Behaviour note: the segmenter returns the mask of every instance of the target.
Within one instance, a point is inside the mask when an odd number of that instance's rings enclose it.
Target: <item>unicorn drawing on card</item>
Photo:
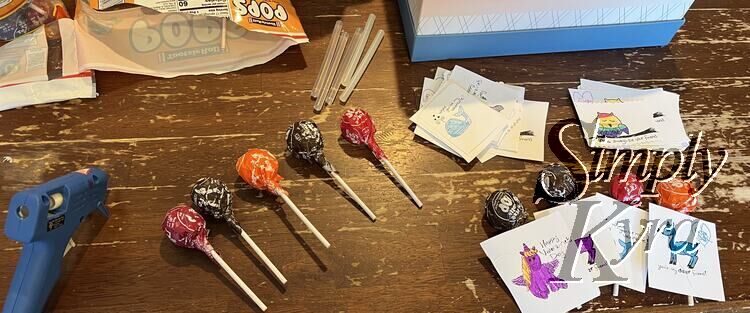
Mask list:
[[[682,241],[677,241],[675,238],[677,234],[677,230],[672,220],[667,220],[664,225],[662,232],[663,235],[668,237],[668,245],[670,252],[670,265],[676,265],[678,260],[678,256],[682,255],[687,256],[690,258],[687,265],[689,269],[694,269],[698,261],[698,255],[700,246],[704,246],[711,241],[711,235],[706,226],[702,224],[696,235],[696,242]]]
[[[523,243],[523,250],[521,251],[522,275],[512,280],[515,285],[527,287],[530,292],[536,297],[542,299],[547,299],[550,293],[567,288],[567,283],[554,274],[560,262],[555,259],[547,263],[542,263],[541,259],[535,246],[529,249],[527,245]]]
[[[590,265],[595,263],[596,255],[596,251],[594,243],[590,233],[589,235],[576,239],[575,240],[576,246],[579,247],[579,254],[587,253],[588,255],[587,263]]]

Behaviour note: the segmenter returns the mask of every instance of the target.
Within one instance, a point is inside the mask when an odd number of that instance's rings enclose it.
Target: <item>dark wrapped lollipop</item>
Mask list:
[[[234,216],[232,206],[232,194],[226,185],[220,180],[209,177],[205,177],[197,180],[192,189],[191,196],[194,205],[203,216],[211,217],[218,220],[223,220],[228,223],[233,230],[239,234],[283,285],[288,281],[277,268],[244,230]]]
[[[493,228],[501,232],[507,231],[522,225],[525,223],[528,217],[528,213],[517,196],[508,190],[501,190],[491,193],[487,198],[485,204],[485,215],[488,222]]]
[[[376,220],[376,217],[370,209],[356,194],[338,174],[333,166],[325,157],[324,152],[324,141],[321,133],[316,123],[309,120],[300,120],[289,126],[286,133],[287,151],[299,159],[305,160],[320,165],[336,182],[365,212],[372,220]]]
[[[555,163],[544,167],[539,173],[536,184],[534,198],[534,202],[541,198],[551,203],[557,204],[570,201],[576,197],[578,192],[576,183],[572,173],[568,168],[561,164]]]
[[[327,171],[335,171],[335,169],[325,157],[324,152],[324,140],[317,124],[309,120],[301,120],[294,123],[288,127],[286,134],[287,151],[299,159],[306,160],[311,163],[315,163],[323,167]]]

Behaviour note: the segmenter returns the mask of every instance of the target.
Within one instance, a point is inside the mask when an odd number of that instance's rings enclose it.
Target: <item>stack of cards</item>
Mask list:
[[[648,212],[600,194],[587,198],[535,213],[535,220],[522,226],[495,236],[481,243],[482,248],[505,283],[522,312],[566,312],[600,296],[599,286],[618,285],[643,293],[649,287],[686,295],[721,301],[725,301],[719,259],[715,225],[651,203]]]
[[[634,150],[647,149],[663,150],[674,149],[682,151],[689,145],[690,140],[684,128],[679,110],[679,95],[674,93],[665,91],[660,88],[644,90],[630,88],[604,83],[582,79],[577,89],[568,89],[589,146],[593,148],[624,149]]]
[[[483,163],[496,155],[516,158],[543,161],[545,128],[548,103],[524,100],[525,88],[493,81],[459,66],[455,66],[452,70],[438,68],[433,79],[425,77],[419,111],[410,118],[416,125],[415,134],[456,155],[470,163],[476,157]]]

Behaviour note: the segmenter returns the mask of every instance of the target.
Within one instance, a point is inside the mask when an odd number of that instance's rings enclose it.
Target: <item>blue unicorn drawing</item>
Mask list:
[[[701,242],[676,241],[677,230],[672,220],[667,220],[662,231],[662,234],[668,237],[669,241],[668,245],[670,250],[670,264],[675,265],[677,264],[677,256],[682,255],[689,256],[690,260],[688,264],[688,268],[692,269],[696,266],[698,259],[698,255],[700,243],[705,244],[709,240],[702,228],[701,233],[697,236]]]
[[[620,260],[623,260],[627,255],[629,253],[633,246],[633,242],[628,238],[626,240],[618,239],[618,243],[622,248],[622,252],[621,250],[619,254]]]

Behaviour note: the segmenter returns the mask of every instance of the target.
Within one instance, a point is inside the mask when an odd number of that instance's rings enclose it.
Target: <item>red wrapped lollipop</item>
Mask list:
[[[262,149],[250,149],[238,159],[236,165],[236,169],[239,175],[252,187],[259,190],[265,190],[281,197],[284,201],[302,221],[307,227],[326,248],[330,247],[330,244],[323,236],[288,197],[288,192],[279,185],[282,178],[278,173],[278,161],[269,151]]]
[[[635,174],[629,172],[627,173],[623,173],[618,175],[612,179],[610,189],[611,196],[620,201],[629,205],[635,206],[637,207],[641,205],[641,197],[644,190],[644,185]]]
[[[208,232],[206,228],[206,222],[202,216],[187,205],[182,204],[173,208],[168,211],[162,224],[162,229],[170,240],[176,245],[181,247],[195,249],[202,251],[215,262],[220,265],[261,310],[265,311],[267,307],[257,296],[237,275],[225,262],[209,243],[207,238]]]
[[[423,204],[389,161],[383,151],[376,142],[375,137],[376,129],[370,115],[364,110],[357,108],[350,108],[342,115],[340,128],[341,126],[342,137],[349,142],[356,145],[367,145],[373,153],[396,179],[414,201],[417,206],[421,208]]]
[[[669,181],[657,183],[656,190],[659,195],[659,205],[687,214],[694,212],[698,205],[698,201],[695,189],[691,183],[678,178],[674,178]]]

